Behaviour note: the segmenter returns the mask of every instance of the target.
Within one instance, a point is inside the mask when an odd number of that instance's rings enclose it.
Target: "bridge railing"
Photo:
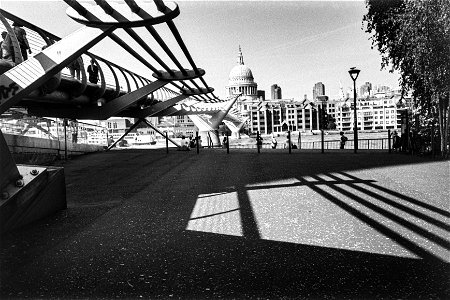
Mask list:
[[[376,138],[372,139],[358,139],[358,150],[389,150],[388,138]],[[301,142],[299,147],[298,143],[292,142],[300,149],[310,149],[321,150],[322,144],[320,140],[315,141],[309,141]],[[340,149],[340,140],[328,140],[324,142],[324,149],[327,150]],[[230,144],[230,148],[241,149],[256,149],[256,142],[251,144]],[[348,140],[345,145],[345,149],[353,149],[354,145],[354,140]],[[266,149],[271,149],[271,143],[265,143],[259,148]],[[277,149],[283,149],[284,145],[280,142],[277,146]]]
[[[85,72],[90,63],[91,58],[95,58],[99,67],[103,73],[104,83],[107,89],[114,90],[119,86],[120,94],[124,94],[135,90],[152,81],[147,78],[124,68],[116,64],[90,52],[86,52],[81,57],[83,63],[82,67]],[[61,38],[18,17],[0,9],[0,13],[4,16],[10,26],[15,22],[21,24],[26,33],[27,38],[32,52],[31,56],[41,52],[43,47],[54,43],[60,40]],[[153,93],[152,98],[159,101],[164,101],[179,94],[167,87],[163,87]],[[72,78],[69,68],[64,68],[61,72],[62,78],[68,79]],[[4,24],[0,22],[0,32],[6,31]],[[100,75],[99,80],[96,85],[101,86],[103,82]]]

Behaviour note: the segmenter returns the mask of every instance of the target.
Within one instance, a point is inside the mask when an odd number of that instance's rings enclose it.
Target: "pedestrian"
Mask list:
[[[396,152],[400,150],[399,149],[401,146],[401,140],[396,130],[394,130],[392,134],[393,145],[393,149],[395,153]]]
[[[223,148],[227,148],[228,146],[228,137],[225,135],[224,135],[222,143],[222,146]]]
[[[32,52],[30,48],[29,43],[26,36],[26,32],[22,27],[22,25],[15,22],[12,24],[14,32],[17,38],[21,51],[22,57],[24,61],[28,59],[27,49],[29,54],[33,53]]]
[[[344,134],[344,133],[342,130],[340,133],[341,138],[340,139],[340,149],[344,149],[345,148],[345,144],[348,139]]]
[[[98,74],[99,71],[97,65],[96,66],[93,59],[90,60],[90,65],[88,66],[87,71],[89,75],[89,82],[96,84],[97,84],[99,79]]]
[[[190,151],[189,144],[189,142],[187,141],[185,136],[183,134],[181,138],[182,140],[181,139],[181,143],[180,147],[176,150],[181,151]]]
[[[286,138],[285,142],[283,148],[284,146],[284,150],[285,149],[289,148],[290,143],[290,139],[288,138]]]
[[[5,31],[4,30],[1,34],[2,40],[0,42],[0,58],[3,58],[3,52],[2,45],[7,35],[7,32]]]
[[[272,138],[271,145],[272,149],[276,149],[277,145],[277,141],[275,137],[273,135]]]
[[[70,64],[68,66],[69,69],[71,74],[71,77],[74,78],[80,79],[81,67],[82,69],[83,62],[81,57],[79,57],[76,59]]]
[[[194,136],[190,136],[190,140],[189,145],[190,148],[195,148],[196,146],[196,142],[194,138],[192,137]]]
[[[13,66],[14,64],[14,50],[11,38],[9,34],[5,31],[3,31],[1,35],[2,36],[2,40],[0,44],[1,54],[0,58]]]

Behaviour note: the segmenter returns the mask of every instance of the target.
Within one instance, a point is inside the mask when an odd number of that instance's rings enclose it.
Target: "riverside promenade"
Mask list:
[[[247,150],[201,149],[200,154],[172,150],[166,155],[165,149],[141,150],[126,149],[87,155],[65,162],[68,209],[2,237],[0,264],[0,298],[57,298],[196,299],[291,298],[386,299],[448,299],[450,283],[449,226],[449,162],[421,157],[383,152],[329,151],[322,155],[319,151],[293,150],[291,155],[285,150]]]

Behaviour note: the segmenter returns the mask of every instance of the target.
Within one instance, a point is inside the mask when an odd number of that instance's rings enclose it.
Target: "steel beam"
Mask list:
[[[148,121],[144,118],[145,119],[142,119],[147,125],[163,136],[165,136],[163,132],[162,132],[154,126]],[[167,139],[175,145],[175,146],[180,147],[181,147],[180,145],[173,140],[171,139],[167,136]]]
[[[140,119],[127,130],[126,131],[119,139],[109,146],[108,146],[107,150],[109,150],[114,147],[115,147],[118,142],[120,141],[127,135],[135,128],[142,122],[142,119]]]

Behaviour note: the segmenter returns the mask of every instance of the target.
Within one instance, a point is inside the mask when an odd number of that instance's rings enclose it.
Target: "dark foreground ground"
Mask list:
[[[228,155],[223,149],[205,149],[201,153],[158,150],[123,150],[83,156],[65,163],[68,209],[44,220],[3,236],[1,241],[0,298],[128,298],[237,299],[244,298],[385,299],[450,299],[449,236],[449,162],[399,154],[336,152],[325,153],[296,151],[290,155],[283,151],[234,150]]]

